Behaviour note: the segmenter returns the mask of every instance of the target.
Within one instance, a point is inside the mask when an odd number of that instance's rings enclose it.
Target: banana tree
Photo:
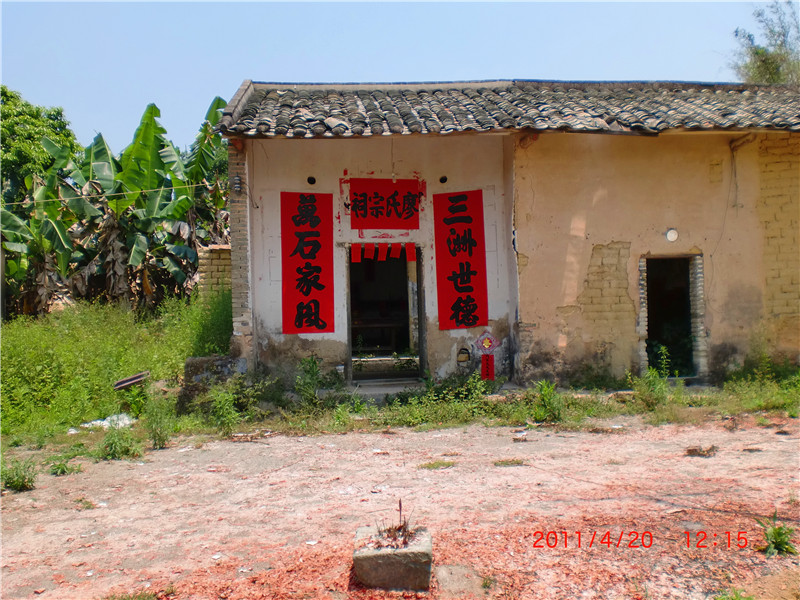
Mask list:
[[[35,309],[44,308],[57,285],[68,282],[75,297],[93,296],[92,288],[100,278],[105,297],[153,301],[160,290],[178,293],[189,291],[196,278],[197,251],[201,241],[216,243],[227,241],[227,190],[215,166],[227,151],[219,134],[213,131],[225,102],[215,98],[186,160],[166,137],[166,132],[159,123],[160,111],[153,103],[146,108],[132,142],[117,159],[100,134],[85,150],[80,162],[71,159],[67,150],[46,139],[41,142],[55,160],[42,181],[30,182],[29,220],[4,210],[2,223],[3,249],[8,256],[6,277],[27,293],[39,286],[41,293],[33,304]]]
[[[47,310],[56,293],[64,290],[64,281],[68,273],[73,246],[60,210],[53,210],[53,204],[40,199],[28,206],[31,211],[29,219],[24,220],[5,208],[0,209],[0,230],[2,234],[2,245],[5,256],[5,273],[12,297],[18,300],[17,312],[32,314],[43,312]]]
[[[191,243],[196,249],[201,239],[206,244],[230,243],[227,204],[228,195],[227,184],[227,145],[216,128],[226,103],[222,98],[217,97],[211,103],[198,133],[185,162],[187,179],[194,187],[194,203],[189,215],[189,220],[193,222],[190,229],[193,235]]]

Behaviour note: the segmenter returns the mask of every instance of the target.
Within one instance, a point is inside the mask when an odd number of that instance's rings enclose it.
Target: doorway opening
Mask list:
[[[412,244],[375,244],[352,248],[349,277],[351,362],[353,379],[419,378],[420,371],[418,322],[419,299],[418,295],[416,249]],[[408,257],[407,252],[413,252],[413,256]]]
[[[689,377],[697,375],[694,358],[694,342],[692,318],[692,300],[691,285],[692,257],[678,257],[676,258],[646,258],[647,304],[647,331],[646,348],[648,363],[651,367],[660,368],[664,355],[668,358],[669,364],[668,371],[670,376]]]

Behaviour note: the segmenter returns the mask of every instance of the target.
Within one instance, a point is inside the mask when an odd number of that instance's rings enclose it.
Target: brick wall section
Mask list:
[[[231,244],[231,280],[233,327],[233,337],[231,343],[231,354],[235,357],[246,357],[250,368],[254,366],[252,313],[250,287],[249,240],[249,226],[248,222],[249,200],[246,152],[238,150],[232,142],[229,146],[229,174],[230,192],[229,201]]]
[[[697,377],[704,379],[708,377],[709,371],[709,361],[708,338],[706,334],[705,291],[704,258],[701,254],[691,258],[690,269],[690,290],[691,326],[693,345],[693,360]]]
[[[231,289],[231,249],[230,245],[211,245],[201,249],[198,254],[198,270],[199,276],[198,287],[202,293],[214,290],[227,290]]]
[[[586,325],[594,342],[605,355],[610,364],[617,365],[630,364],[634,354],[637,350],[639,337],[636,330],[636,313],[634,303],[628,294],[628,261],[630,257],[630,242],[612,242],[606,245],[595,245],[592,251],[583,290],[578,299]]]
[[[772,344],[779,352],[787,352],[795,358],[800,358],[800,149],[800,134],[786,132],[761,136],[759,148],[760,193],[757,207],[764,234],[764,250],[765,284],[764,307]]]

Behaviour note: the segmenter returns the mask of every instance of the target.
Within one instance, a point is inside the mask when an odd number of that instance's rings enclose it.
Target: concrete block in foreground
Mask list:
[[[424,528],[417,529],[415,536],[405,548],[377,547],[369,541],[377,539],[377,527],[360,527],[356,532],[355,547],[353,555],[354,572],[359,582],[368,587],[387,589],[428,590],[430,585],[432,557],[432,535]]]

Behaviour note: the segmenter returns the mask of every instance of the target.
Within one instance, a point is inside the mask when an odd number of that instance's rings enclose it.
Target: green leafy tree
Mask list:
[[[23,199],[27,190],[25,183],[27,177],[42,176],[53,163],[54,159],[41,143],[42,137],[48,137],[73,155],[81,149],[63,113],[63,109],[58,107],[50,108],[34,105],[24,100],[18,92],[8,89],[4,84],[0,89],[0,162],[2,166],[2,197],[5,202],[17,202]]]
[[[737,28],[734,35],[739,43],[739,51],[732,64],[734,71],[741,80],[747,83],[800,85],[800,21],[796,4],[790,0],[774,0],[765,8],[759,8],[754,11],[753,15],[760,28],[761,39],[757,40],[755,35],[742,28]]]

